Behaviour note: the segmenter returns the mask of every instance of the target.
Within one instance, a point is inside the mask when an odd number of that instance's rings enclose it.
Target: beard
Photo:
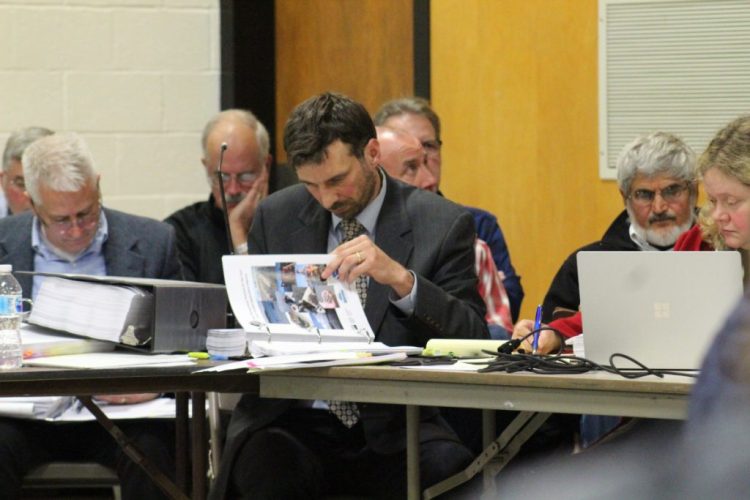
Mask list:
[[[377,177],[379,174],[378,170],[369,169],[362,165],[363,173],[363,181],[361,193],[358,197],[346,200],[340,200],[331,205],[328,210],[332,212],[337,216],[343,219],[353,218],[367,207],[367,206],[374,197],[377,186]]]
[[[237,193],[239,194],[233,195],[225,196],[227,205],[234,205],[238,204],[244,199],[247,194],[248,193]]]
[[[660,247],[669,247],[673,246],[680,235],[692,227],[695,217],[693,214],[684,224],[678,225],[675,224],[665,228],[653,229],[649,227],[644,227],[638,224],[634,216],[628,206],[627,211],[633,228],[638,237],[652,245]],[[652,224],[657,222],[670,221],[676,222],[677,218],[673,213],[669,212],[664,214],[655,214],[648,218],[648,224]]]

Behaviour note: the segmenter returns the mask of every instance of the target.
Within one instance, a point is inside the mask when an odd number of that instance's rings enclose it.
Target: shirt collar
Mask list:
[[[89,246],[77,255],[70,255],[51,244],[43,233],[41,222],[35,214],[32,223],[32,231],[31,242],[33,251],[48,260],[63,260],[71,262],[75,262],[88,255],[97,255],[101,254],[103,245],[108,239],[108,225],[104,210],[100,209],[99,225],[94,238]]]
[[[386,177],[382,170],[378,167],[378,171],[381,181],[381,189],[377,196],[355,217],[365,228],[369,235],[374,235],[378,216],[384,202],[386,191]],[[342,218],[332,213],[331,212],[332,224],[332,228],[338,229]]]

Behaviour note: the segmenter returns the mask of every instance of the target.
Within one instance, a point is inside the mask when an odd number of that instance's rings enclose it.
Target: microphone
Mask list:
[[[230,256],[234,254],[234,247],[232,241],[228,217],[228,212],[226,198],[222,176],[222,170],[223,160],[225,152],[228,148],[226,141],[221,143],[219,161],[216,173],[219,185],[222,205],[222,209],[229,251]]]

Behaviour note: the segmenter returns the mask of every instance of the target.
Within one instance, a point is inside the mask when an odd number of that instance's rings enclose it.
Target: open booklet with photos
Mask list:
[[[374,335],[365,315],[354,286],[341,282],[334,275],[325,280],[321,279],[321,273],[330,259],[330,255],[287,255],[223,256],[223,265],[227,292],[235,317],[247,333],[248,341],[336,343],[341,342],[373,342]]]

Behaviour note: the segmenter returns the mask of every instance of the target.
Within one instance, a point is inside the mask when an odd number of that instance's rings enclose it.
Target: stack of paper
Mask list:
[[[168,397],[162,397],[140,403],[132,404],[107,404],[97,400],[94,395],[94,401],[110,419],[131,419],[154,418],[175,418],[175,400]],[[86,421],[95,419],[94,415],[79,402],[76,399],[75,403],[70,405],[67,409],[54,419],[56,421]]]
[[[313,343],[279,342],[256,341],[251,344],[251,354],[254,358],[258,358],[266,356],[282,356],[302,354],[325,353],[333,352],[336,353],[341,352],[379,354],[401,353],[410,354],[421,354],[423,348],[411,346],[388,346],[380,342],[373,342],[368,344],[356,343],[325,343],[321,344]]]
[[[148,341],[139,337],[148,335],[149,327],[153,319],[151,314],[153,299],[151,294],[136,287],[87,282],[48,276],[44,281],[37,295],[28,322],[56,330],[105,341],[122,342],[128,345],[138,345]]]
[[[247,341],[246,332],[242,329],[209,329],[207,333],[206,346],[208,353],[213,356],[222,357],[226,357],[245,356],[247,349]]]
[[[59,414],[72,404],[73,397],[49,396],[41,396],[39,397],[8,397],[0,398],[0,416],[17,418],[38,419],[44,419],[53,418]]]
[[[23,349],[23,357],[26,359],[45,356],[52,356],[85,353],[90,352],[101,352],[112,351],[115,344],[62,334],[34,325],[24,323],[21,328],[21,337]]]
[[[69,396],[54,396],[52,397],[14,397],[0,398],[0,416],[16,418],[53,421],[85,421],[96,419],[76,398]],[[98,401],[94,398],[96,403],[110,419],[171,418],[175,418],[175,400],[171,398],[157,398],[143,403],[115,405]]]
[[[400,361],[404,360],[408,355],[404,352],[393,352],[375,355],[365,352],[339,351],[284,355],[266,357],[245,360],[224,364],[201,370],[199,372],[219,372],[237,369],[245,369],[250,372],[280,370],[299,368],[322,367],[349,365],[364,365]]]
[[[93,369],[108,369],[142,367],[154,367],[187,366],[195,363],[195,360],[186,355],[170,355],[166,354],[154,355],[130,353],[114,352],[110,353],[92,353],[35,358],[25,361],[26,365],[32,366]]]
[[[410,353],[421,354],[422,348],[406,346],[393,347],[374,341],[375,336],[365,314],[356,291],[351,285],[340,281],[334,275],[323,280],[322,275],[331,255],[257,255],[253,256],[224,256],[222,260],[228,296],[235,316],[246,333],[246,348],[254,359],[219,366],[209,371],[244,369],[252,371],[287,369],[303,367],[370,364],[402,360]],[[210,353],[227,355],[225,351],[234,347],[231,330],[214,330],[213,339],[210,333],[206,344]],[[240,341],[236,340],[236,349],[240,349]]]

